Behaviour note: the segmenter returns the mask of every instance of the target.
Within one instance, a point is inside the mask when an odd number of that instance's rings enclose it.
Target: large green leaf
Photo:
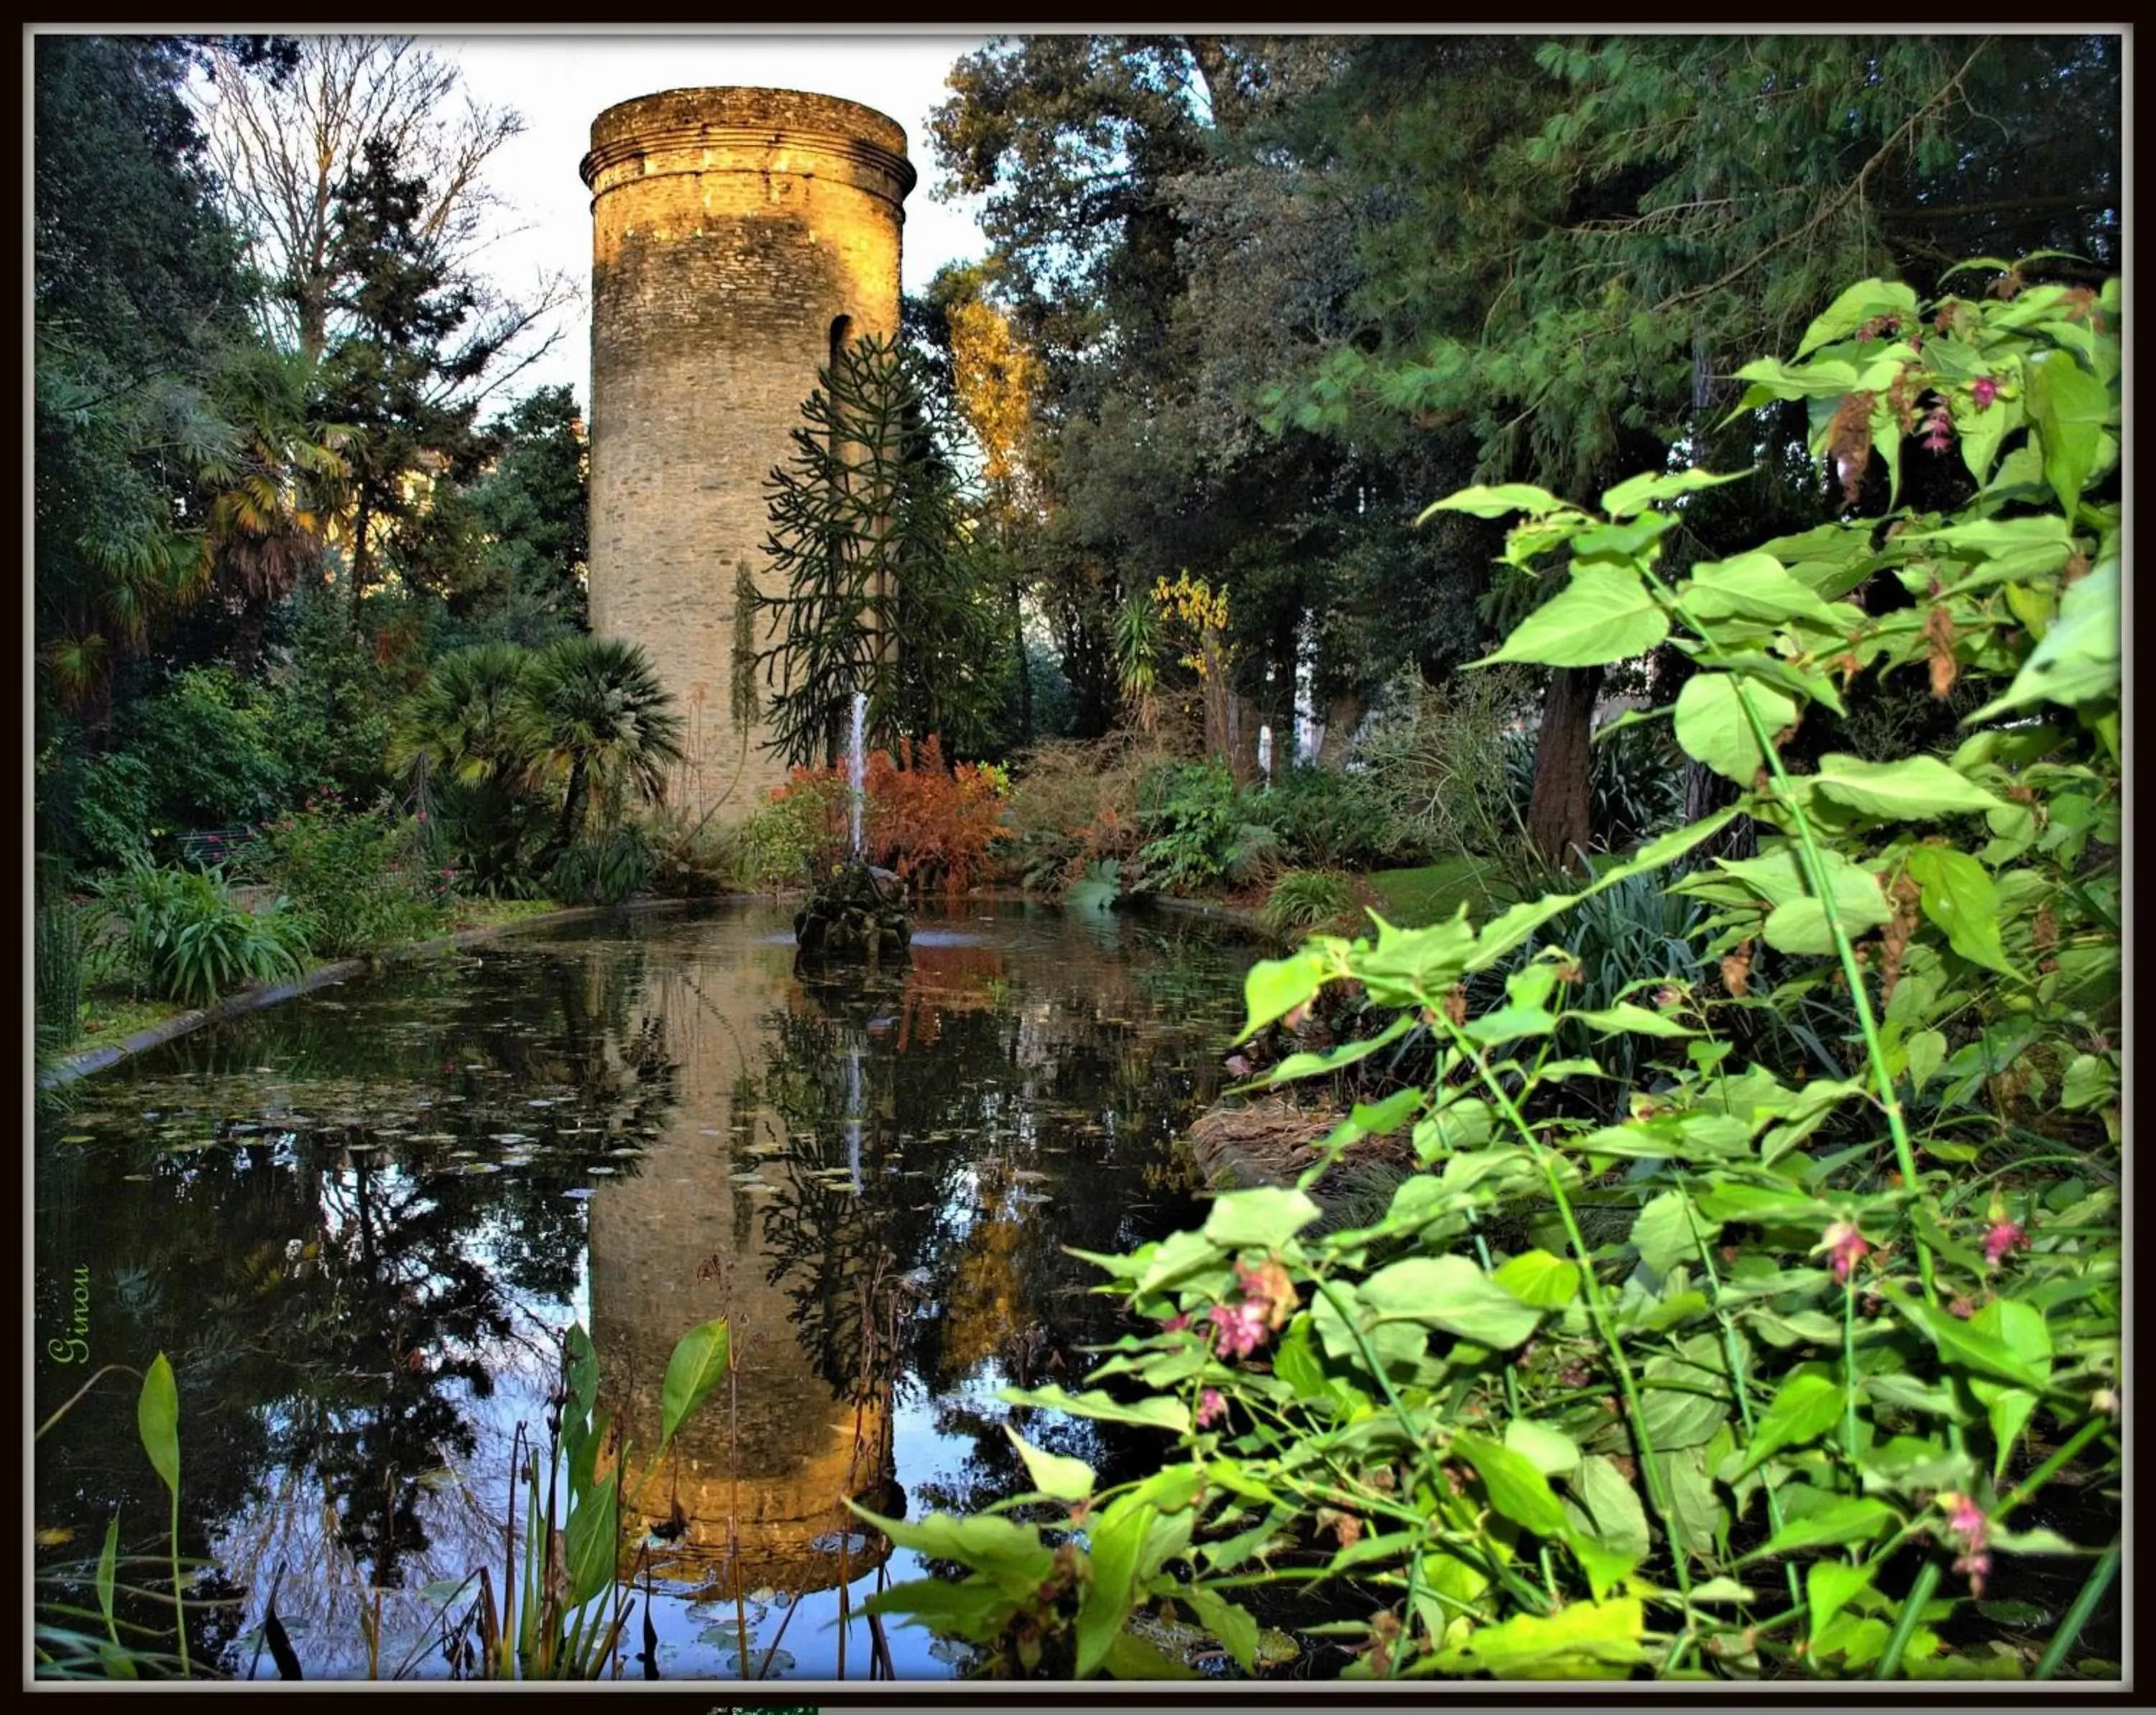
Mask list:
[[[1668,619],[1639,573],[1625,567],[1598,562],[1576,564],[1569,584],[1520,623],[1497,650],[1476,665],[1516,661],[1555,666],[1600,665],[1642,655],[1661,644],[1668,633]]]
[[[1041,1543],[1038,1528],[987,1513],[962,1518],[937,1512],[911,1522],[883,1517],[850,1502],[851,1511],[897,1545],[927,1558],[955,1561],[968,1567],[1005,1593],[1022,1598],[1031,1598],[1054,1569],[1054,1552]]]
[[[1122,1630],[1136,1599],[1136,1575],[1146,1533],[1158,1513],[1152,1507],[1141,1504],[1106,1517],[1090,1529],[1088,1538],[1088,1574],[1080,1600],[1076,1620],[1075,1677],[1091,1677],[1105,1662],[1113,1640]]]
[[[1223,1194],[1214,1203],[1203,1229],[1204,1238],[1225,1251],[1247,1247],[1276,1250],[1301,1229],[1320,1218],[1322,1211],[1305,1193],[1296,1189],[1265,1186]]]
[[[1237,1040],[1245,1040],[1266,1025],[1311,1000],[1322,985],[1330,964],[1322,956],[1306,949],[1284,959],[1256,961],[1245,978],[1247,1021]]]
[[[1869,1540],[1896,1521],[1893,1509],[1881,1501],[1862,1497],[1838,1497],[1815,1508],[1787,1520],[1763,1546],[1742,1558],[1741,1564],[1805,1548],[1835,1546]],[[1784,1502],[1800,1485],[1791,1484],[1783,1490]]]
[[[1678,743],[1686,753],[1725,777],[1749,788],[1764,762],[1763,752],[1740,703],[1740,682],[1771,738],[1793,723],[1799,715],[1797,701],[1785,693],[1750,678],[1741,681],[1731,674],[1716,672],[1695,675],[1681,688],[1675,708],[1674,729]]]
[[[1479,1435],[1463,1434],[1454,1436],[1451,1451],[1466,1461],[1481,1479],[1495,1511],[1539,1536],[1558,1537],[1564,1531],[1563,1508],[1540,1470],[1525,1454]]]
[[[1507,483],[1491,485],[1476,485],[1454,493],[1425,508],[1420,518],[1424,519],[1439,511],[1461,511],[1478,517],[1495,519],[1522,511],[1537,518],[1563,509],[1567,505],[1543,488],[1522,483]]]
[[[1597,1543],[1605,1550],[1638,1561],[1645,1559],[1651,1545],[1647,1517],[1638,1492],[1609,1456],[1593,1455],[1583,1458],[1575,1473],[1567,1481],[1592,1520]]]
[[[1857,1592],[1869,1586],[1876,1571],[1876,1564],[1852,1565],[1842,1562],[1824,1559],[1813,1563],[1806,1573],[1806,1591],[1812,1635],[1816,1637]]]
[[[2113,410],[2106,386],[2063,352],[2051,352],[2031,359],[2023,366],[2027,378],[2030,411],[2042,438],[2044,475],[2069,521],[2073,518],[2084,487],[2097,462],[2099,444]]]
[[[1054,1384],[1031,1390],[1011,1388],[1000,1390],[998,1396],[1004,1402],[1064,1411],[1076,1416],[1182,1432],[1189,1428],[1189,1412],[1183,1402],[1166,1396],[1153,1396],[1126,1404],[1102,1390],[1094,1389],[1074,1396]]]
[[[1845,288],[1809,326],[1795,352],[1799,359],[1819,347],[1849,336],[1866,324],[1884,318],[1892,318],[1902,324],[1897,331],[1904,335],[1914,330],[1918,318],[1918,305],[1915,290],[1904,282],[1873,278]]]
[[[1364,984],[1372,999],[1387,1007],[1435,1004],[1464,971],[1469,954],[1476,947],[1476,932],[1466,918],[1464,906],[1460,914],[1435,925],[1402,930],[1373,913],[1377,939],[1367,947],[1359,942],[1349,962],[1353,975]]]
[[[138,1436],[153,1466],[177,1502],[180,1481],[180,1456],[177,1426],[178,1408],[174,1374],[166,1356],[160,1351],[149,1368],[138,1398],[137,1415]]]
[[[1015,1429],[1005,1425],[1006,1433],[1024,1461],[1035,1490],[1052,1498],[1072,1502],[1083,1501],[1091,1495],[1096,1473],[1083,1460],[1051,1454],[1027,1442]]]
[[[1522,1303],[1539,1310],[1562,1308],[1578,1295],[1583,1276],[1578,1265],[1535,1248],[1510,1258],[1490,1277]]]
[[[1255,1618],[1245,1609],[1203,1585],[1191,1585],[1179,1591],[1180,1599],[1188,1604],[1201,1624],[1218,1639],[1245,1674],[1255,1672],[1260,1629]]]
[[[563,1532],[564,1569],[569,1584],[568,1607],[581,1607],[611,1585],[616,1572],[615,1553],[619,1539],[620,1514],[619,1498],[621,1473],[619,1467],[581,1502],[571,1507]]]
[[[1747,470],[1721,474],[1696,469],[1674,473],[1642,473],[1619,484],[1604,493],[1601,502],[1604,512],[1613,520],[1635,516],[1656,501],[1666,500],[1743,479],[1754,473]]]
[[[1717,622],[1740,618],[1776,626],[1800,618],[1838,632],[1860,616],[1846,606],[1838,611],[1771,555],[1755,549],[1722,561],[1698,563],[1676,593],[1686,615],[1712,635]]]
[[[1672,1189],[1657,1194],[1642,1208],[1632,1227],[1629,1238],[1645,1264],[1659,1276],[1667,1275],[1679,1263],[1697,1259],[1700,1240],[1695,1233],[1691,1201],[1685,1191]]]
[[[1944,1309],[1897,1295],[1892,1301],[1912,1324],[1933,1342],[1942,1361],[1950,1368],[1976,1375],[1994,1377],[2019,1388],[2041,1393],[2048,1379],[2048,1365],[2017,1354],[2000,1335],[1964,1322]]]
[[[1455,1255],[1409,1257],[1376,1271],[1361,1284],[1357,1295],[1383,1322],[1406,1321],[1438,1327],[1495,1351],[1507,1351],[1523,1343],[1537,1327],[1542,1314],[1486,1275],[1475,1260]]]
[[[2044,700],[2072,706],[2117,696],[2121,683],[2120,562],[2110,557],[2064,591],[2057,618],[2025,660],[2008,691],[1968,718],[1973,723]]]
[[[1758,1420],[1737,1476],[1742,1476],[1784,1448],[1807,1445],[1840,1421],[1844,1410],[1844,1392],[1841,1385],[1819,1374],[1794,1374],[1785,1380],[1764,1414]]]
[[[1913,848],[1907,857],[1907,875],[1918,884],[1923,913],[1946,935],[1953,950],[1967,959],[2010,977],[2017,973],[2005,953],[1999,936],[1999,895],[1989,875],[1974,858],[1946,846],[1927,845]]]
[[[716,1318],[685,1333],[670,1356],[662,1387],[662,1448],[670,1444],[680,1425],[696,1410],[727,1368],[729,1352],[728,1327],[725,1318]]]
[[[1959,814],[1981,813],[2005,808],[2004,802],[1936,757],[1916,755],[1890,763],[1871,763],[1853,756],[1830,752],[1822,757],[1812,781],[1816,791],[1866,815],[1887,819],[1925,819]]]
[[[1478,1627],[1460,1644],[1443,1652],[1436,1660],[1439,1671],[1449,1673],[1485,1671],[1499,1679],[1601,1677],[1622,1676],[1645,1657],[1644,1609],[1639,1599],[1629,1597],[1599,1602],[1573,1602],[1548,1615],[1520,1614],[1496,1625]]]

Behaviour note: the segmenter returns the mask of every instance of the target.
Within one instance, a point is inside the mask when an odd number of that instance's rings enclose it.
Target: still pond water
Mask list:
[[[921,1574],[913,1555],[851,1529],[842,1493],[885,1513],[977,1506],[1022,1487],[998,1389],[1078,1378],[1083,1344],[1114,1337],[1115,1308],[1063,1246],[1120,1252],[1203,1215],[1175,1136],[1218,1093],[1251,952],[1171,921],[1081,917],[1002,903],[921,921],[908,963],[876,976],[796,977],[787,917],[764,906],[624,916],[522,936],[301,999],[182,1040],[83,1084],[38,1135],[34,1270],[35,1404],[41,1421],[99,1364],[170,1358],[179,1379],[183,1552],[206,1563],[193,1652],[231,1675],[272,1675],[256,1635],[270,1589],[309,1679],[362,1677],[369,1668],[362,1612],[382,1588],[380,1673],[443,1677],[439,1599],[503,1553],[502,1506],[519,1424],[542,1435],[562,1330],[579,1321],[594,1335],[606,1406],[643,1448],[657,1443],[660,1381],[677,1337],[716,1314],[730,1317],[740,1369],[680,1435],[677,1465],[645,1488],[646,1552],[661,1678],[732,1678],[741,1671],[734,1571],[748,1622],[750,1663],[788,1678],[937,1677],[962,1670],[964,1653],[911,1627],[870,1628],[859,1607],[880,1586]],[[133,1382],[110,1377],[37,1445],[33,1494],[44,1563],[93,1557],[116,1507],[126,1553],[159,1554],[169,1504],[136,1438]],[[1135,1476],[1145,1451],[1092,1425],[1031,1415],[1032,1437]],[[641,1594],[620,1671],[640,1677]]]

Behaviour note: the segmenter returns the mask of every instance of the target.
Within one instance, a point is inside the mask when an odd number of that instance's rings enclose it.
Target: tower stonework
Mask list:
[[[767,649],[778,631],[774,615],[759,619],[752,641],[738,636],[737,585],[744,566],[762,594],[780,594],[767,564],[766,479],[791,456],[802,406],[839,346],[867,335],[898,333],[902,200],[916,182],[901,126],[871,108],[836,98],[790,90],[735,87],[674,90],[619,104],[598,115],[580,172],[591,193],[593,224],[588,595],[592,631],[643,645],[685,719],[687,757],[670,788],[669,803],[735,820],[755,809],[787,770],[762,745],[763,725],[736,718],[736,675],[744,644]]]

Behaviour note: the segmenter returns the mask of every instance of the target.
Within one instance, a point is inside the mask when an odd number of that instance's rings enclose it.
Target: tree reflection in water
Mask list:
[[[701,1522],[651,1550],[654,1571],[708,1594],[715,1564],[740,1567],[754,1595],[860,1583],[887,1550],[850,1530],[841,1495],[886,1512],[930,1504],[990,1498],[1019,1480],[993,1390],[1006,1380],[1075,1379],[1085,1345],[1113,1338],[1119,1314],[1064,1247],[1126,1250],[1195,1213],[1165,1163],[1168,1142],[1217,1091],[1239,963],[1203,946],[1127,958],[1102,927],[1009,914],[992,927],[925,925],[908,964],[878,980],[798,980],[762,916],[715,914],[701,919],[613,922],[330,991],[180,1042],[103,1080],[39,1132],[34,1313],[42,1332],[63,1317],[74,1267],[92,1266],[98,1362],[172,1358],[182,1393],[182,1546],[244,1601],[197,1613],[195,1656],[243,1673],[270,1584],[311,1677],[356,1677],[369,1666],[357,1616],[382,1594],[384,1675],[415,1648],[431,1674],[426,1586],[500,1560],[502,1496],[516,1423],[542,1424],[562,1327],[585,1317],[600,1351],[603,1395],[649,1447],[666,1355],[684,1329],[723,1310],[737,1314],[741,1369],[685,1434],[647,1522],[668,1523],[674,1500]],[[74,1535],[44,1557],[80,1558],[120,1508],[125,1553],[159,1553],[166,1501],[134,1435],[132,1388],[106,1384],[36,1449],[36,1523]],[[1028,1438],[1115,1466],[1147,1451],[1077,1424],[1028,1421]],[[664,1671],[713,1659],[661,1590]],[[829,1652],[840,1592],[793,1624],[789,1650]],[[35,1389],[41,1415],[79,1385],[81,1372],[41,1363]],[[915,1476],[896,1467],[896,1426],[937,1450]],[[911,1672],[942,1671],[920,1640],[891,1640]]]

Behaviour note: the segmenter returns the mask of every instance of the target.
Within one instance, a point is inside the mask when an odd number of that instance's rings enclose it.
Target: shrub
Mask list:
[[[1384,789],[1370,773],[1319,767],[1296,767],[1256,798],[1248,814],[1276,829],[1286,861],[1308,866],[1370,868],[1383,867],[1414,853],[1414,841],[1409,830],[1394,820]]]
[[[1515,783],[1522,753],[1531,778],[1533,737],[1527,726],[1534,703],[1525,673],[1507,666],[1483,673],[1458,673],[1440,687],[1427,686],[1412,672],[1392,685],[1350,750],[1350,765],[1368,778],[1389,821],[1418,851],[1437,855],[1502,856],[1523,846],[1522,805]]]
[[[646,886],[655,894],[668,898],[708,897],[739,888],[760,886],[759,879],[745,873],[749,863],[749,840],[745,827],[718,820],[716,807],[696,817],[685,810],[660,806],[649,812],[642,822],[643,834],[650,864]]]
[[[266,878],[283,889],[316,953],[331,958],[355,957],[398,942],[419,937],[441,927],[446,886],[429,886],[424,881],[418,824],[398,825],[382,810],[350,813],[329,802],[311,801],[307,806],[280,817],[261,832],[254,858]]]
[[[897,762],[882,750],[867,755],[864,768],[863,855],[871,863],[893,870],[918,891],[934,886],[952,893],[965,891],[987,868],[994,844],[1009,838],[997,773],[970,763],[947,769],[938,739],[932,734],[917,747],[902,738]],[[788,807],[793,819],[762,831],[778,850],[800,850],[808,876],[819,877],[844,860],[850,851],[852,802],[850,783],[842,770],[797,768],[789,783],[774,793],[774,806]]]
[[[1266,932],[1281,940],[1348,917],[1355,910],[1356,900],[1353,885],[1348,875],[1332,870],[1290,870],[1279,876],[1258,917]]]
[[[641,828],[634,822],[624,822],[605,831],[591,834],[570,844],[553,866],[548,886],[554,897],[569,902],[610,906],[620,904],[644,888],[652,872],[652,857]]]
[[[1137,853],[1139,785],[1149,773],[1164,763],[1184,759],[1188,747],[1173,735],[1127,729],[1092,741],[1045,740],[1025,753],[1012,784],[1006,820],[1014,836],[1011,860],[1027,887],[1055,895],[1086,873],[1091,865],[1110,861],[1126,865]]]
[[[124,961],[136,988],[190,1006],[203,1006],[233,988],[298,973],[308,946],[305,927],[278,899],[263,913],[250,912],[231,900],[222,871],[159,868],[138,861],[100,884],[97,896],[125,924]]]
[[[1224,880],[1239,884],[1256,879],[1278,853],[1281,842],[1271,827],[1259,819],[1262,807],[1239,793],[1227,768],[1215,758],[1205,762],[1163,764],[1149,772],[1140,783],[1138,825],[1142,842],[1136,856],[1144,890],[1179,894],[1204,888]]]
[[[1747,365],[1752,403],[1810,399],[1817,451],[1842,463],[1853,508],[1864,470],[1954,454],[1975,492],[1951,512],[1847,516],[1717,564],[1664,566],[1682,495],[1730,478],[1655,471],[1609,489],[1599,512],[1521,484],[1455,495],[1441,509],[1528,517],[1507,542],[1517,562],[1592,532],[1591,566],[1512,631],[1507,652],[1540,665],[1605,665],[1672,636],[1701,665],[1673,708],[1676,742],[1737,787],[1735,804],[1491,920],[1317,941],[1247,973],[1249,1031],[1348,990],[1392,1019],[1377,1036],[1284,1062],[1275,1081],[1333,1076],[1419,1030],[1434,1040],[1406,1085],[1353,1111],[1308,1176],[1363,1136],[1409,1132],[1420,1164],[1374,1222],[1324,1235],[1303,1186],[1220,1196],[1202,1226],[1096,1263],[1137,1323],[1088,1378],[1130,1392],[1006,1389],[1012,1403],[1167,1429],[1176,1445],[1127,1484],[1019,1444],[1034,1485],[985,1521],[873,1519],[896,1545],[962,1564],[963,1579],[897,1584],[872,1605],[973,1640],[998,1665],[1158,1671],[1134,1616],[1175,1603],[1253,1671],[1252,1585],[1337,1588],[1356,1676],[2050,1676],[2066,1663],[2118,1569],[2123,1301],[2119,840],[2123,824],[2119,290],[2033,285],[2001,268],[2003,291],[1922,305],[1906,285],[1863,281],[1814,321],[1796,360]],[[1854,1070],[1788,1083],[1738,1052],[1735,1008],[1702,983],[1641,1003],[1613,893],[1656,879],[1708,912],[1702,948],[1732,999],[1833,1007]],[[1865,675],[1913,667],[1988,691],[1950,753],[1784,755],[1775,742]],[[1573,1091],[1632,1036],[1677,1045],[1666,1079],[1609,1126],[1582,1122]],[[1760,825],[1758,855],[1668,873],[1743,814]],[[1992,1579],[2061,1602],[2054,1635],[2022,1635]],[[1662,918],[1662,978],[1681,980],[1694,943]],[[1877,579],[1913,597],[1913,609],[1843,598]],[[1085,1510],[1086,1543],[1041,1537],[1073,1504]],[[1512,963],[1502,996],[1478,1007],[1475,979]],[[1578,953],[1596,932],[1609,951],[1598,975]]]

